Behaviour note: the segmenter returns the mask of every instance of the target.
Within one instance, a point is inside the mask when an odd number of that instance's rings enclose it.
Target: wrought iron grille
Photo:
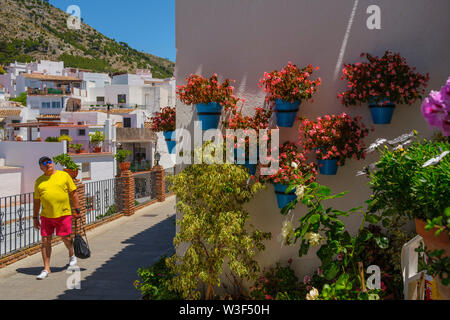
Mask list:
[[[156,173],[152,171],[148,172],[134,174],[135,192],[135,206],[147,203],[155,199],[156,199]]]

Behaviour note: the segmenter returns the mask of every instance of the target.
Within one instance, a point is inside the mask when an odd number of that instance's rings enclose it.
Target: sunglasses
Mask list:
[[[47,166],[48,164],[52,164],[52,160],[48,160],[43,162],[42,163],[43,166]]]

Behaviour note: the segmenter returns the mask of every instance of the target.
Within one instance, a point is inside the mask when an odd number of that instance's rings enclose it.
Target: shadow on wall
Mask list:
[[[101,299],[112,300],[137,300],[141,299],[141,293],[134,288],[133,282],[138,279],[137,270],[141,267],[149,267],[159,259],[163,254],[170,255],[174,253],[172,242],[175,235],[174,221],[174,217],[171,217],[122,242],[126,247],[103,264],[89,276],[81,281],[81,289],[77,289],[67,290],[57,298],[64,300],[97,300]],[[95,259],[96,252],[108,249],[97,247],[91,245],[92,256],[88,259]],[[148,217],[143,216],[142,219],[148,219]]]

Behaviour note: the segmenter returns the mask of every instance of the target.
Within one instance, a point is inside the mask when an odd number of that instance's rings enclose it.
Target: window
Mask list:
[[[60,108],[60,102],[52,102],[52,107],[53,109],[58,108]]]
[[[131,128],[131,118],[123,118],[123,127],[126,128]]]
[[[91,164],[89,163],[82,163],[82,180],[87,180],[91,179]]]
[[[78,132],[78,136],[86,136],[86,130],[84,129],[79,129]]]
[[[61,129],[60,132],[60,136],[63,135],[69,135],[69,130],[67,129]]]
[[[50,102],[42,102],[42,108],[50,108]]]
[[[97,103],[104,103],[105,101],[105,97],[103,96],[97,96]]]
[[[119,94],[118,97],[118,103],[126,103],[126,94]]]

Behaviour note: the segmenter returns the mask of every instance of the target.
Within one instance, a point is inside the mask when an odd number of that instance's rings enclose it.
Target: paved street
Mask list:
[[[171,196],[162,203],[156,203],[140,210],[134,215],[130,217],[122,217],[116,220],[89,231],[87,235],[92,254],[90,258],[85,260],[78,259],[78,266],[81,271],[80,289],[67,289],[67,280],[75,275],[67,272],[68,262],[68,251],[62,243],[53,247],[51,263],[51,273],[47,279],[40,281],[35,278],[43,268],[41,253],[36,254],[19,261],[0,270],[0,300],[25,300],[80,299],[96,300],[105,299],[131,299],[136,300],[141,298],[140,293],[134,288],[133,283],[137,278],[137,268],[142,267],[147,267],[156,262],[161,255],[174,253],[172,240],[175,234],[175,196]]]

